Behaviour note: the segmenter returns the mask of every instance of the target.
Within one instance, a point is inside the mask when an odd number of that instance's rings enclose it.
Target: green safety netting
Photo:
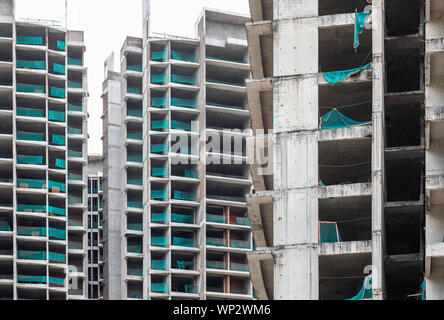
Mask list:
[[[0,154],[0,158],[3,159],[13,159],[13,158],[12,154]]]
[[[65,90],[64,88],[54,87],[50,87],[50,96],[52,97],[64,99],[66,96]]]
[[[193,53],[181,52],[182,51],[171,50],[171,58],[175,60],[179,60],[189,62],[197,62],[197,55]]]
[[[163,270],[167,269],[167,260],[152,260],[151,263],[151,268],[157,270]]]
[[[51,214],[61,216],[66,216],[66,209],[62,208],[54,207],[53,206],[49,206],[48,209],[48,213]]]
[[[176,98],[172,97],[171,100],[171,105],[174,106],[192,108],[198,108],[198,106],[196,100],[192,99]]]
[[[43,37],[29,36],[24,36],[18,35],[17,38],[17,44],[34,45],[43,45]]]
[[[46,69],[46,66],[45,61],[41,61],[25,60],[17,60],[17,64],[16,62],[17,68],[21,68],[32,69],[42,70]]]
[[[82,197],[77,196],[69,195],[68,200],[68,204],[71,205],[78,205],[83,203],[82,198]]]
[[[168,129],[168,120],[153,120],[155,121],[151,121],[151,128],[152,130],[159,129]]]
[[[48,181],[48,185],[49,187],[48,189],[52,192],[58,192],[65,193],[66,191],[66,185],[67,184],[53,181]]]
[[[127,201],[127,206],[128,208],[143,209],[143,205],[142,201]]]
[[[137,231],[143,231],[143,224],[141,223],[132,222],[128,222],[127,225],[128,230]]]
[[[193,224],[194,224],[194,215],[190,214],[181,214],[173,213],[172,212],[171,217],[172,222],[180,223]]]
[[[140,268],[128,268],[127,272],[129,276],[143,277],[143,270]]]
[[[58,168],[62,169],[66,169],[66,161],[62,159],[55,159],[55,166]]]
[[[11,227],[7,221],[0,220],[0,231],[12,231]]]
[[[42,237],[46,236],[46,227],[32,227],[22,226],[18,226],[17,229],[17,234],[21,236],[35,236]]]
[[[177,266],[179,270],[194,270],[195,268],[195,263],[191,261],[179,261],[178,259],[177,264]]]
[[[171,128],[174,129],[178,129],[187,131],[191,131],[191,123],[187,122],[179,121],[175,120],[171,120]]]
[[[83,88],[82,83],[83,82],[69,80],[68,83],[68,88],[77,89],[81,89]]]
[[[198,170],[190,169],[186,169],[184,170],[185,172],[185,177],[189,178],[198,179]]]
[[[66,46],[65,47],[65,42],[60,40],[57,40],[57,49],[61,50],[65,50]]]
[[[142,254],[142,245],[130,244],[128,244],[127,247],[127,251],[130,253]]]
[[[220,223],[224,224],[226,223],[226,219],[225,216],[221,215],[207,214],[206,217],[207,222]]]
[[[339,111],[337,109],[333,109],[333,110],[327,113],[321,117],[320,122],[320,126],[321,130],[325,130],[341,128],[349,127],[360,126],[370,125],[373,122],[359,122],[351,119],[347,117]]]
[[[49,228],[49,237],[52,238],[63,240],[66,240],[66,230],[57,229],[53,228]]]
[[[354,38],[354,48],[357,49],[359,45],[359,34],[363,32],[365,22],[372,11],[370,10],[371,11],[361,12],[357,12],[355,15],[355,19]]]
[[[190,294],[196,294],[197,292],[197,287],[195,285],[187,284],[183,287],[185,287],[185,293]]]
[[[17,187],[22,188],[26,188],[41,189],[45,188],[46,184],[46,180],[32,179],[18,179],[17,182]]]
[[[330,72],[323,72],[323,75],[327,82],[331,85],[341,82],[352,76],[357,74],[363,71],[363,70],[370,69],[372,68],[372,64],[371,62],[367,64],[358,68],[351,69],[347,70],[336,71]]]
[[[51,262],[62,263],[66,263],[66,255],[64,254],[53,252],[49,252],[49,256],[48,260]]]
[[[68,57],[68,65],[81,66],[83,65],[81,64],[83,64],[81,59],[77,59],[70,57]]]
[[[32,117],[44,117],[45,115],[45,111],[42,109],[29,108],[21,107],[17,107],[17,116]]]
[[[128,178],[127,181],[128,184],[130,185],[143,186],[143,179],[139,178]]]
[[[151,74],[151,83],[164,83],[168,82],[168,75],[166,74]]]
[[[245,217],[236,217],[236,221],[238,225],[249,226],[251,226],[251,223],[249,218]]]
[[[24,275],[17,275],[17,281],[20,283],[33,283],[42,284],[46,284],[47,280],[47,278],[46,276],[42,276]]]
[[[18,259],[27,260],[44,260],[48,259],[45,257],[47,256],[46,251],[34,251],[18,250],[17,253],[17,257]]]
[[[245,86],[245,83],[235,82],[226,81],[213,79],[208,79],[207,77],[206,81],[210,83],[222,84],[234,86]]]
[[[43,165],[43,156],[34,156],[22,155],[18,155],[17,158],[18,164],[28,164],[39,165]]]
[[[249,272],[249,266],[247,264],[235,263],[231,262],[230,265],[230,270],[244,272]]]
[[[18,204],[17,207],[17,211],[20,212],[25,212],[42,213],[46,213],[46,206],[44,205],[34,205],[22,204]]]
[[[143,136],[141,132],[128,132],[127,134],[127,138],[129,139],[136,140],[141,140],[139,141],[143,140]]]
[[[66,73],[65,69],[65,65],[54,63],[53,64],[53,72],[61,74],[65,74]]]
[[[68,134],[71,135],[82,135],[83,133],[83,132],[82,128],[75,128],[71,126],[68,126]]]
[[[127,157],[127,160],[128,162],[141,163],[143,162],[143,156],[141,155],[130,155],[128,153]]]
[[[172,82],[184,84],[196,85],[197,83],[197,77],[193,76],[183,75],[176,74],[172,74],[171,78],[172,80]]]
[[[79,174],[71,172],[69,173],[68,174],[68,180],[73,181],[82,181],[83,179],[83,175],[81,174]]]
[[[251,244],[250,241],[238,240],[233,240],[235,239],[231,240],[231,247],[235,248],[244,249],[249,249],[251,248]]]
[[[53,277],[49,277],[49,283],[53,285],[60,286],[64,287],[65,285],[65,279]]]
[[[168,99],[165,97],[152,97],[151,100],[151,107],[155,107],[159,108],[167,106],[168,102]]]
[[[168,283],[152,283],[151,286],[151,291],[154,292],[168,293],[169,288]]]
[[[143,117],[142,110],[140,109],[132,109],[128,108],[127,111],[127,115],[133,117],[141,118]]]
[[[322,243],[333,243],[342,242],[342,240],[337,223],[335,222],[319,222],[319,242]]]
[[[369,276],[365,278],[363,286],[359,293],[354,297],[349,299],[344,299],[347,300],[369,300],[373,298],[372,282],[372,278],[373,277]]]
[[[151,222],[166,222],[167,220],[167,213],[152,213],[151,216]]]
[[[162,168],[152,168],[152,176],[155,177],[163,177],[168,176],[168,168],[166,167]]]
[[[226,265],[224,261],[219,261],[207,260],[206,263],[206,267],[209,269],[218,269],[222,270],[226,269]]]
[[[151,51],[151,60],[164,60],[168,59],[168,51],[164,50],[160,50],[158,51]]]
[[[61,135],[59,135],[53,134],[51,137],[51,142],[53,145],[64,146],[65,144],[65,136]]]
[[[69,103],[68,104],[68,111],[77,112],[82,112],[82,106],[80,105],[76,105]]]
[[[83,152],[81,151],[77,151],[69,149],[68,152],[68,157],[71,158],[82,158],[83,156]]]
[[[17,90],[18,92],[29,93],[35,93],[44,94],[45,92],[45,86],[43,85],[36,85],[32,84],[18,83],[17,86]]]
[[[216,246],[226,246],[226,240],[223,238],[221,238],[207,237],[207,245]]]
[[[419,296],[418,296],[417,300],[425,301],[426,299],[426,279],[424,279],[421,285],[421,291]]]
[[[52,121],[65,122],[65,112],[56,111],[52,110],[49,110],[48,119]]]
[[[186,192],[178,191],[174,191],[174,199],[180,200],[191,201],[198,201],[198,197],[197,194]]]
[[[151,198],[153,199],[160,200],[168,198],[168,191],[164,190],[151,190]]]
[[[128,289],[128,293],[127,295],[129,299],[142,299],[143,295],[141,291],[137,290],[132,290]]]
[[[143,68],[141,64],[136,64],[138,65],[129,65],[127,66],[127,70],[132,71],[138,72],[142,72],[143,70]]]
[[[169,151],[169,145],[167,144],[152,144],[151,147],[151,151],[152,153],[167,152]]]
[[[132,88],[128,87],[127,89],[127,93],[132,94],[140,95],[141,94],[141,90],[138,88]]]
[[[156,246],[167,246],[168,244],[168,237],[151,237],[151,245]]]

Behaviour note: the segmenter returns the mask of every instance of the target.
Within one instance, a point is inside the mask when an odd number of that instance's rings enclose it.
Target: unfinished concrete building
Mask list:
[[[352,299],[421,299],[427,286],[427,299],[443,299],[442,242],[443,230],[439,211],[442,205],[441,151],[442,85],[440,68],[444,27],[440,19],[444,6],[438,1],[408,0],[373,0],[370,6],[367,1],[295,0],[250,0],[252,22],[247,24],[252,79],[246,82],[253,131],[256,137],[249,140],[249,157],[255,161],[251,168],[255,192],[248,197],[248,209],[257,250],[248,256],[253,283],[258,299],[301,299],[305,300]],[[427,228],[424,229],[427,199]],[[425,262],[427,233],[427,269]],[[424,178],[427,170],[427,185]]]
[[[84,49],[83,32],[66,30],[54,21],[35,20],[19,20],[15,18],[15,2],[11,0],[1,0],[0,5],[0,152],[0,298],[8,300],[60,300],[85,298],[86,239],[84,229],[72,228],[72,224],[79,224],[86,220],[86,186],[87,142],[86,68],[82,65]]]
[[[252,236],[247,215],[245,195],[251,191],[251,181],[245,154],[246,138],[250,136],[245,80],[250,74],[245,27],[248,17],[205,9],[196,24],[198,37],[194,39],[173,36],[149,37],[149,1],[144,1],[143,17],[145,34],[143,38],[127,37],[120,54],[120,74],[114,71],[113,54],[105,64],[105,80],[103,88],[104,117],[104,299],[146,299],[155,300],[192,299],[253,299],[253,294],[246,256],[253,248]],[[216,159],[213,163],[207,162],[208,158]],[[206,146],[213,139],[212,147]]]

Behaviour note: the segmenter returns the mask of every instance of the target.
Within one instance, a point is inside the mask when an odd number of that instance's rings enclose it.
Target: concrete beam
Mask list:
[[[261,262],[265,257],[273,262],[273,258],[271,254],[262,254],[252,253],[247,255],[248,262],[250,270],[251,276],[251,280],[258,300],[269,300],[270,298],[268,295],[264,279],[265,276],[269,277],[273,277],[273,274],[264,275],[262,271]]]
[[[372,183],[359,183],[357,184],[337,185],[333,186],[321,187],[318,188],[318,198],[321,199],[347,197],[364,196],[368,196],[372,195]]]
[[[347,140],[351,140],[364,139],[371,138],[373,129],[371,125],[367,125],[369,126],[364,126],[344,128],[337,129],[331,130],[325,130],[319,131],[319,141],[330,141]]]
[[[249,107],[252,127],[254,134],[258,130],[264,130],[264,115],[269,117],[273,115],[273,105],[269,106],[263,106],[262,104],[261,93],[266,92],[270,92],[272,95],[273,85],[271,79],[262,79],[258,80],[247,80],[246,82],[248,103]],[[264,113],[265,109],[271,109]]]
[[[320,244],[319,249],[319,255],[323,256],[332,255],[348,255],[355,254],[372,253],[372,241],[353,241],[351,242],[329,243],[324,243]]]
[[[264,60],[262,54],[261,37],[267,35],[272,35],[272,21],[262,21],[264,22],[248,23],[246,25],[249,54],[250,60],[251,70],[253,78],[258,79],[264,78]]]
[[[366,69],[358,74],[351,77],[337,84],[334,85],[337,86],[356,83],[369,82],[373,81],[373,71],[370,69]],[[319,74],[319,79],[318,84],[321,86],[325,86],[329,85],[322,74],[323,73]]]
[[[354,26],[355,22],[355,14],[353,13],[347,13],[345,14],[340,14],[332,15],[320,16],[318,20],[319,26],[319,28],[324,28],[341,27],[349,25],[350,26]]]

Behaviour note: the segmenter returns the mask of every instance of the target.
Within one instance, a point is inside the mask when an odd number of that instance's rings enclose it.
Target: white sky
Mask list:
[[[90,153],[102,153],[102,146],[100,138],[102,134],[102,122],[100,118],[102,114],[102,102],[100,97],[103,79],[103,63],[112,51],[115,51],[117,69],[119,65],[120,50],[126,36],[142,37],[142,23],[141,14],[142,0],[68,0],[68,29],[85,31],[86,53],[85,63],[88,68],[88,84],[90,96],[88,103],[88,109],[90,116],[88,123],[90,139],[88,147]],[[195,37],[195,23],[203,8],[206,7],[247,14],[249,10],[248,0],[151,0],[151,33],[157,32],[190,37]],[[65,20],[65,0],[16,0],[16,18],[35,18],[57,20],[62,21],[63,25]]]

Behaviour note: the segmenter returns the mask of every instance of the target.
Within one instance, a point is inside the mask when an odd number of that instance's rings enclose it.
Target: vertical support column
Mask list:
[[[385,72],[385,48],[384,44],[385,36],[385,7],[384,0],[373,0],[372,20],[373,36],[373,109],[372,113],[373,123],[372,166],[372,256],[373,294],[374,300],[383,300],[385,297],[385,274],[384,269],[385,247],[385,231],[384,206],[386,197],[385,178]]]
[[[275,288],[274,299],[307,300],[317,300],[319,295],[318,264],[318,204],[317,195],[318,173],[318,144],[317,139],[318,119],[318,1],[306,0],[274,0],[274,7],[274,131],[273,135],[275,160],[274,167],[274,246],[275,263],[274,280]]]

